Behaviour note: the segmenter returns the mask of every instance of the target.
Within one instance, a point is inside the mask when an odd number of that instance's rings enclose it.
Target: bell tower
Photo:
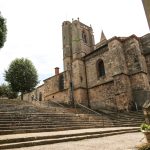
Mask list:
[[[71,67],[72,61],[72,43],[71,28],[72,30],[71,26],[71,22],[67,21],[64,21],[62,25],[62,31],[63,47],[63,57],[64,67],[64,71],[65,71],[67,70],[70,65]]]
[[[84,24],[79,21],[79,17],[78,20],[74,20],[72,23],[72,48],[73,60],[77,59],[81,59],[80,58],[94,50],[94,45],[95,45],[93,33],[92,27],[90,27]]]
[[[71,96],[75,103],[77,102],[89,106],[87,90],[86,76],[86,72],[85,63],[83,57],[88,54],[94,50],[95,43],[93,33],[92,27],[84,24],[79,21],[79,17],[77,20],[72,20],[72,23],[68,21],[64,21],[62,25],[63,50],[64,70],[65,71],[69,70],[68,71],[70,75],[70,85]]]

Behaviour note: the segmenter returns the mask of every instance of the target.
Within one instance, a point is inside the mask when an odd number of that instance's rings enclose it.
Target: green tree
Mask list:
[[[0,85],[0,97],[7,97],[11,99],[16,98],[17,98],[18,94],[17,92],[13,92],[10,86],[5,84],[1,84],[3,85]]]
[[[2,84],[1,86],[0,84],[0,97],[7,97],[7,88],[8,88],[6,84]]]
[[[6,21],[0,13],[0,48],[2,48],[3,47],[6,40],[7,29],[6,25]]]
[[[5,79],[9,84],[14,92],[21,92],[21,99],[23,99],[23,95],[24,93],[32,91],[37,84],[38,82],[38,77],[37,72],[34,66],[30,60],[24,58],[18,59],[18,58],[11,62],[11,63],[8,69],[8,70],[5,71],[5,76],[4,74]]]

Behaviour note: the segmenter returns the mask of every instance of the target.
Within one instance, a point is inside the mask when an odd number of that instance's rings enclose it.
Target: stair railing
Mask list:
[[[104,118],[103,114],[101,114],[89,108],[84,105],[80,104],[81,103],[76,102],[75,107],[76,110],[76,104],[81,107],[99,116],[102,118],[102,125],[104,128]],[[63,105],[58,102],[54,101],[51,99],[47,101],[51,101],[56,104],[60,106],[61,107],[65,108]],[[76,112],[77,114],[77,109]]]
[[[65,108],[63,105],[58,102],[54,101],[50,99],[50,100],[47,101],[51,101],[56,104],[60,106],[61,107]]]

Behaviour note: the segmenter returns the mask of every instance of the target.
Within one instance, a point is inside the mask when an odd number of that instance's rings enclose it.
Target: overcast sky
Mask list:
[[[92,25],[94,33],[96,43],[99,42],[102,28],[108,39],[114,36],[129,36],[133,34],[138,36],[142,36],[148,33],[149,31],[143,7],[141,0],[0,0],[0,10],[2,14],[7,20],[7,30],[8,28],[7,40],[4,47],[0,51],[0,84],[4,82],[3,73],[4,75],[4,70],[8,69],[8,67],[12,60],[23,57],[31,60],[37,69],[39,76],[39,80],[41,81],[53,75],[54,75],[54,67],[60,67],[60,71],[63,71],[62,42],[62,22],[66,20],[71,21],[73,17],[75,19],[80,18],[80,21],[88,25]]]

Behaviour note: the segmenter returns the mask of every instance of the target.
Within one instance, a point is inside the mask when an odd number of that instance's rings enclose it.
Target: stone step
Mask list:
[[[8,126],[19,126],[26,125],[24,126],[29,125],[40,125],[38,124],[43,125],[50,125],[61,124],[59,123],[64,124],[66,124],[64,125],[72,123],[73,124],[89,124],[87,123],[94,124],[100,124],[104,122],[100,121],[96,121],[92,122],[86,121],[83,122],[79,121],[63,122],[58,122],[60,121],[54,122],[39,122],[41,121],[37,122],[32,122],[34,121],[28,122],[21,122],[17,121],[19,122],[4,122],[0,123],[0,127],[1,127],[5,126],[3,127]],[[106,122],[104,123],[108,123],[110,122]]]
[[[16,117],[16,119],[31,118],[67,118],[65,119],[72,118],[84,118],[82,119],[87,118],[94,118],[95,120],[98,119],[107,118],[105,117],[99,117],[87,115],[65,115],[61,114],[57,115],[59,114],[55,115],[57,114],[45,115],[39,115],[41,114],[37,115],[39,114],[33,115],[25,115],[19,114],[21,115],[8,115],[10,116],[6,115],[1,115],[1,118],[0,119],[13,119],[11,118],[15,119]],[[143,117],[136,117],[132,118],[134,117],[122,118],[124,117],[120,118],[116,117],[113,119],[117,120],[115,119],[122,120],[136,120],[143,119]]]
[[[61,114],[62,116],[62,114],[67,115],[73,115],[74,114],[75,116],[75,113],[50,113],[46,112],[48,113],[41,112],[43,113],[37,112],[30,113],[32,112],[28,113],[23,113],[20,111],[19,113],[12,111],[13,112],[8,111],[4,112],[0,111],[0,114],[6,115],[10,115],[14,114],[19,115],[19,114],[23,115],[23,114],[27,115],[31,114],[32,115],[45,115],[43,114],[48,115],[57,115]],[[135,113],[134,116],[132,113],[128,114],[127,115],[118,113],[119,114],[112,114],[114,115],[110,114],[109,113],[110,117],[112,116],[124,118],[122,117],[143,117],[143,114],[141,113],[137,114],[139,113]],[[95,114],[89,114],[87,115],[91,115],[95,116]],[[84,115],[86,114],[80,113],[78,114],[82,114]]]
[[[31,135],[26,137],[28,138],[22,137],[20,139],[20,133],[19,135],[19,139],[18,137],[17,139],[18,135],[16,136],[11,135],[13,136],[10,137],[14,136],[12,137],[14,138],[10,138],[3,136],[2,140],[0,137],[0,144],[11,143],[17,142],[21,142],[25,140],[27,141],[28,140],[33,140],[31,141],[36,140],[49,138],[53,137],[51,138],[60,138],[64,136],[69,137],[67,136],[82,135],[86,135],[90,134],[90,135],[94,134],[105,133],[117,132],[116,131],[118,132],[123,131],[132,131],[134,130],[139,131],[139,128],[137,128],[133,127],[135,128],[123,129],[117,129],[113,130],[109,129],[108,131],[106,130],[107,131],[103,131],[103,129],[99,128],[100,131],[95,131],[97,132],[93,131],[92,132],[90,131],[89,133],[88,129],[89,130],[88,128],[87,132],[81,132],[81,133],[79,132],[79,133],[75,131],[75,134],[73,134],[69,132],[68,132],[64,134],[64,132],[62,135],[63,130],[62,132],[59,132],[59,134],[55,132],[55,135],[51,135],[50,132],[43,132],[46,133],[50,134],[47,136],[45,136],[45,133],[42,137],[41,134],[43,134],[43,133],[36,135],[36,139],[33,135],[34,135],[33,133],[32,135],[28,134],[29,135]],[[80,131],[81,130],[76,130],[79,131]],[[34,133],[36,134],[38,133]]]
[[[23,121],[25,122],[17,121],[4,121],[0,122],[0,127],[5,126],[14,126],[29,125],[34,125],[38,124],[36,125],[40,124],[42,125],[46,124],[53,125],[57,124],[55,125],[60,124],[64,125],[71,124],[83,124],[81,125],[88,124],[123,124],[121,125],[127,124],[131,124],[131,125],[136,123],[137,124],[141,124],[142,122],[143,121],[129,122],[122,122],[118,121],[112,122],[103,121],[105,122],[101,121],[92,121],[94,122],[86,121],[75,121],[77,120],[71,121],[59,121],[57,120],[52,122],[44,121]]]
[[[82,122],[78,121],[77,123],[77,121],[67,122],[62,122],[56,121],[58,122],[9,122],[5,123],[7,122],[4,123],[4,121],[1,125],[0,123],[0,128],[3,127],[7,127],[11,126],[9,127],[17,126],[15,127],[22,126],[29,126],[42,125],[40,126],[49,125],[84,125],[88,124],[92,125],[99,124],[110,125],[108,124],[112,125],[110,124],[115,125],[122,125],[122,126],[126,124],[131,125],[135,124],[139,124],[143,123],[139,121],[140,122],[132,122],[134,123],[128,122],[123,122],[125,123],[119,122],[115,122],[111,123],[107,122],[100,122],[102,121],[96,122]]]
[[[74,122],[69,122],[71,123],[61,123],[63,124],[59,123],[55,124],[56,123],[45,123],[41,124],[43,123],[39,123],[33,124],[34,123],[28,124],[22,124],[24,123],[20,124],[4,124],[0,125],[0,128],[13,127],[11,128],[16,127],[18,127],[21,126],[19,127],[26,126],[24,127],[29,126],[35,126],[33,127],[38,126],[56,126],[61,125],[59,126],[63,126],[67,125],[65,126],[72,125],[83,125],[83,126],[88,124],[89,125],[101,125],[104,123],[99,122],[101,123],[97,122],[99,123],[86,122],[88,123],[76,122],[78,123]],[[110,123],[106,123],[104,124],[109,124]]]
[[[53,131],[55,127],[58,131],[60,127],[62,129],[63,127],[65,131],[65,128],[90,128],[99,127],[103,127],[103,125],[101,124],[96,125],[92,124],[83,125],[79,124],[72,124],[70,125],[63,125],[65,126],[61,125],[56,125],[40,126],[41,125],[37,126],[30,126],[14,127],[4,127],[2,128],[1,126],[0,131],[1,132],[3,133],[3,131],[11,131],[9,130],[16,132],[16,130],[20,131],[22,134],[22,130],[25,130],[25,132],[28,132],[28,129],[30,134],[31,132],[32,128],[34,133],[35,132],[34,129],[38,130],[43,129],[50,129],[48,130],[52,129],[52,131]],[[139,124],[131,124],[133,125],[129,124],[124,124],[124,127],[129,127],[133,126],[133,127],[137,126],[137,127],[141,125]],[[105,127],[112,127],[114,126],[121,127],[123,126],[118,124],[116,125],[105,125]]]
[[[69,120],[71,121],[60,120],[56,120],[51,122],[52,121],[46,120],[40,120],[36,121],[32,120],[28,121],[30,120],[21,121],[19,120],[13,121],[15,120],[11,120],[7,121],[0,121],[0,125],[3,124],[28,124],[32,123],[30,124],[34,123],[32,124],[37,123],[41,123],[39,124],[46,123],[56,124],[59,123],[57,124],[63,123],[61,124],[69,123],[67,124],[72,123],[91,123],[89,122],[94,123],[103,123],[103,122],[103,120],[95,121],[90,121],[86,120],[88,121],[78,120],[71,120],[73,121]],[[104,121],[106,123],[110,123],[110,122],[106,120],[107,121]]]
[[[64,125],[60,125],[56,126],[57,125],[44,127],[43,126],[41,127],[35,127],[37,128],[30,126],[29,128],[28,126],[24,127],[20,127],[20,126],[17,128],[18,127],[14,128],[6,128],[0,129],[0,135],[8,134],[12,134],[16,133],[14,134],[24,133],[28,133],[43,132],[48,132],[57,131],[64,130],[79,129],[95,128],[96,126],[96,128],[99,127],[103,127],[103,126],[103,124],[94,124],[96,125],[92,124],[82,125],[83,124],[74,125],[76,124],[73,124],[69,125],[68,126],[66,125],[62,126]],[[132,124],[124,124],[123,127],[132,127],[130,126],[137,127],[135,126],[139,127],[140,125],[141,124],[134,123]],[[108,124],[105,124],[104,126],[107,127],[122,127],[122,124],[115,124],[117,125],[110,124],[112,125]]]
[[[70,127],[77,126],[75,127],[80,126],[85,126],[83,127],[89,126],[102,126],[102,124],[96,124],[98,125],[90,123],[86,124],[80,124],[82,123],[76,124],[70,123],[72,124],[63,124],[65,125],[60,124],[56,125],[57,124],[51,125],[44,125],[38,124],[40,125],[36,125],[28,126],[30,125],[26,126],[12,126],[0,127],[0,130],[10,130],[25,129],[35,129],[46,128],[50,128],[65,127]]]
[[[40,136],[32,137],[34,136],[23,138],[25,137],[20,138],[6,139],[0,140],[0,149],[10,149],[24,147],[28,147],[42,145],[58,143],[63,142],[74,141],[86,139],[102,137],[106,136],[110,136],[118,134],[122,134],[126,133],[137,132],[140,130],[138,129],[129,129],[123,130],[123,129],[121,130],[113,130],[107,131],[95,132],[91,132],[79,133],[71,134],[55,135],[44,136]]]
[[[72,116],[74,115],[70,116],[65,116],[61,115],[57,116],[53,115],[54,116],[39,116],[41,115],[37,116],[39,115],[35,116],[27,116],[21,115],[23,116],[2,116],[0,119],[0,120],[7,119],[26,119],[26,118],[30,119],[31,117],[31,119],[38,118],[46,118],[44,119],[49,118],[53,119],[57,118],[62,119],[60,118],[67,119],[75,119],[73,118],[78,119],[76,118],[88,119],[88,118],[96,120],[103,119],[102,117],[97,118],[99,117],[95,117],[85,116],[86,117],[82,116],[84,117],[78,116]],[[117,120],[115,119],[120,120],[141,120],[142,119],[143,121],[143,117],[137,118],[117,118],[117,117],[113,119]],[[104,119],[106,119],[105,117]]]
[[[4,124],[17,123],[41,123],[39,122],[44,123],[65,123],[76,122],[74,123],[78,122],[77,123],[79,122],[84,123],[85,122],[86,123],[91,122],[96,123],[100,123],[104,122],[111,123],[111,121],[109,120],[86,120],[76,119],[72,120],[58,119],[53,120],[49,119],[40,119],[42,120],[38,119],[32,119],[34,120],[30,119],[31,120],[27,119],[25,120],[21,120],[17,119],[19,120],[15,119],[16,120],[11,119],[13,120],[0,120],[0,124]],[[141,121],[136,121],[139,122]],[[128,122],[130,122],[129,120]]]
[[[89,125],[91,126],[78,126],[64,127],[51,128],[47,128],[33,129],[23,129],[9,130],[0,130],[0,135],[16,134],[26,133],[30,133],[45,132],[60,131],[69,130],[73,130],[82,129],[95,128],[99,126],[95,126],[91,125],[93,126]],[[102,127],[101,125],[100,127]]]

